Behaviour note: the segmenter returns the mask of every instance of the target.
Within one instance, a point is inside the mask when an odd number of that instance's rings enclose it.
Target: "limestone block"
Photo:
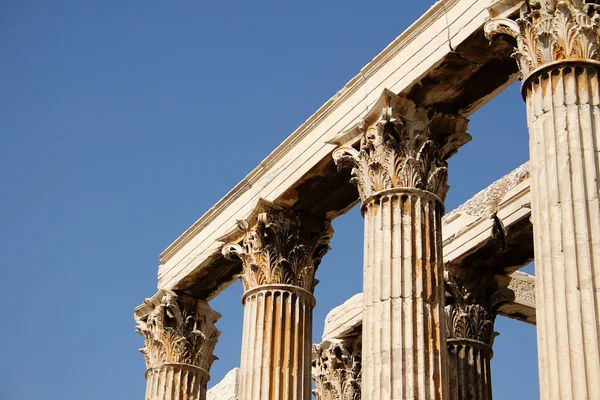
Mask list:
[[[238,396],[239,376],[239,368],[235,368],[227,373],[225,377],[219,382],[210,389],[207,393],[207,400],[237,400]]]
[[[322,341],[338,338],[342,338],[353,331],[358,326],[362,325],[363,299],[362,293],[358,293],[339,306],[331,310],[326,317]]]

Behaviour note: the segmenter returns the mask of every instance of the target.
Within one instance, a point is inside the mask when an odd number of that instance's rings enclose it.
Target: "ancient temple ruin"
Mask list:
[[[541,399],[600,399],[600,66],[600,1],[583,0],[440,0],[375,58],[226,195],[161,254],[157,293],[134,311],[139,330],[145,341],[147,400],[203,400],[219,334],[216,324],[220,315],[207,304],[240,275],[243,285],[244,323],[240,365],[207,395],[213,399],[268,400],[308,400],[314,394],[318,400],[347,399],[492,399],[490,361],[494,338],[494,322],[498,313],[537,326]],[[447,160],[469,142],[468,116],[519,78],[530,132],[530,161],[483,190],[457,209],[446,213],[444,205],[449,171]],[[321,343],[312,344],[315,274],[334,234],[330,221],[359,206],[365,223],[363,292],[329,313]],[[535,260],[536,277],[517,270]]]

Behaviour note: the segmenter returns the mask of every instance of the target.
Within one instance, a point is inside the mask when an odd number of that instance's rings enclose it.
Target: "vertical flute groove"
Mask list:
[[[249,337],[243,342],[243,346],[251,345],[252,349],[242,348],[242,365],[246,366],[245,374],[254,374],[254,379],[242,381],[244,385],[240,387],[240,399],[255,400],[310,400],[310,350],[312,333],[311,328],[312,310],[314,299],[310,293],[303,290],[285,285],[269,285],[253,289],[254,293],[247,294],[244,300],[245,312],[253,316],[250,320],[255,322],[248,327],[244,327],[244,333]]]
[[[489,367],[492,354],[491,347],[485,343],[474,340],[466,339],[448,339],[450,394],[450,400],[492,400],[491,383],[491,372]]]

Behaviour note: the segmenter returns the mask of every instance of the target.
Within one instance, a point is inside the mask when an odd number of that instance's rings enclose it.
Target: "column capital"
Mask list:
[[[315,384],[315,388],[313,392],[318,400],[332,399],[347,400],[361,400],[361,361],[360,340],[354,340],[350,342],[342,341],[336,342],[326,341],[318,345],[313,345],[313,351],[312,374]]]
[[[222,316],[211,309],[207,302],[184,295],[179,295],[170,291],[160,290],[154,297],[145,300],[143,304],[135,309],[135,318],[137,323],[136,331],[144,337],[144,346],[140,351],[145,356],[147,370],[167,364],[183,364],[199,368],[206,373],[207,380],[211,365],[217,358],[212,354],[220,333],[214,324]]]
[[[471,137],[466,131],[468,120],[460,116],[439,113],[429,108],[420,107],[413,102],[386,89],[364,119],[328,143],[340,146],[333,152],[333,157],[338,169],[352,168],[352,181],[358,188],[362,202],[384,190],[399,188],[417,189],[431,192],[443,201],[449,188],[447,184],[448,174],[447,159],[457,152],[458,148],[470,141]]]
[[[241,261],[243,270],[240,276],[246,291],[265,285],[292,285],[313,293],[316,284],[315,273],[323,257],[330,248],[329,244],[333,231],[330,221],[299,214],[294,211],[260,199],[257,207],[247,219],[238,221],[237,229],[219,240],[226,243],[222,249],[222,254],[228,259]]]
[[[499,289],[495,283],[493,275],[467,267],[451,265],[446,265],[444,272],[446,288],[446,307],[447,339],[465,339],[474,340],[485,343],[491,348],[495,337],[494,324],[498,309],[501,305],[514,301],[515,295],[511,289]]]
[[[498,35],[508,35],[517,40],[514,55],[524,80],[540,69],[558,62],[577,61],[600,61],[600,6],[596,0],[527,0],[519,2],[512,0],[501,0],[492,5],[488,10],[492,18],[484,27],[486,36],[489,40]],[[508,3],[514,6],[504,13],[497,12]],[[519,7],[518,16],[515,20],[508,18]]]

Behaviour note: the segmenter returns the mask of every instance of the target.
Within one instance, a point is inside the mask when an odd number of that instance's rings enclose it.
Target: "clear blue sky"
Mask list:
[[[433,1],[383,1],[373,4],[352,0],[286,2],[238,1],[48,1],[0,0],[0,177],[2,184],[1,229],[3,298],[8,302],[1,327],[0,400],[69,400],[142,399],[145,387],[141,337],[134,332],[133,308],[155,292],[158,254],[240,180],[370,60],[430,6]],[[447,203],[448,211],[528,159],[525,109],[516,85],[512,87],[473,116],[470,131],[474,139],[451,161],[451,189]],[[335,221],[336,236],[320,270],[313,338],[318,342],[326,312],[361,290],[362,220],[356,209]],[[497,399],[537,399],[535,327],[500,318],[493,365],[494,388]],[[238,364],[241,329],[241,285],[235,283],[211,304],[224,315],[219,324],[222,334],[212,372],[212,385]]]

